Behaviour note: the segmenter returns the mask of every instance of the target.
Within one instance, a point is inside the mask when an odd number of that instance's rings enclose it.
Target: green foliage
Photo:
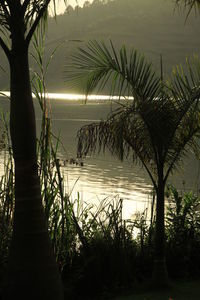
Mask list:
[[[9,136],[8,131],[8,116],[2,112],[1,115],[1,131],[2,131],[0,155],[1,155],[3,159],[3,163],[1,162],[3,166],[3,174],[0,180],[0,282],[3,279],[7,263],[8,257],[8,252],[11,239],[12,231],[12,224],[14,204],[14,168],[12,154],[12,150]]]
[[[177,191],[175,187],[171,186],[168,186],[169,196],[169,204],[167,208],[166,222],[174,225],[170,227],[170,236],[175,235],[173,236],[182,238],[185,234],[192,236],[196,233],[196,229],[200,226],[200,213],[198,209],[199,201],[199,196],[194,195],[192,191],[186,193],[182,195]],[[186,236],[183,238],[188,238]],[[177,242],[178,244],[178,239]]]
[[[200,198],[191,191],[183,194],[177,191],[175,187],[171,186],[168,186],[168,199],[169,203],[167,209],[166,218],[166,222],[167,250],[166,250],[169,269],[171,276],[185,276],[198,275],[200,270],[200,251],[199,253],[200,245],[200,214],[199,210]]]

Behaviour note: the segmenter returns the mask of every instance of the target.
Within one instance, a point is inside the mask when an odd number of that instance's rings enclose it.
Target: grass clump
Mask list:
[[[167,196],[171,199],[167,208],[166,221],[166,233],[167,237],[166,246],[166,250],[168,269],[170,274],[172,278],[176,278],[193,276],[199,276],[200,272],[200,210],[199,212],[200,199],[198,195],[196,195],[191,191],[184,193],[178,192],[175,187],[169,185]]]
[[[5,113],[1,112],[1,127],[0,150],[0,154],[2,158],[1,166],[3,174],[0,178],[0,282],[2,281],[4,276],[7,264],[8,258],[8,252],[11,239],[12,231],[12,222],[14,206],[14,169],[12,157],[12,150],[9,136],[8,131],[8,117]]]

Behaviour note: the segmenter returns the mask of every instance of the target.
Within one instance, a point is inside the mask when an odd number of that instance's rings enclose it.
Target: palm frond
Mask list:
[[[170,80],[171,81],[167,83],[167,87],[169,95],[169,101],[172,106],[171,114],[174,117],[170,119],[173,121],[173,128],[171,128],[171,135],[169,136],[169,140],[172,140],[173,136],[174,136],[176,131],[182,126],[182,121],[189,116],[192,120],[190,113],[191,110],[198,110],[198,106],[200,95],[200,64],[199,60],[197,56],[190,60],[186,58],[186,72],[181,65],[174,68],[172,76]]]
[[[134,97],[128,104],[120,106],[106,120],[99,123],[92,123],[81,128],[78,133],[78,155],[83,156],[97,152],[108,150],[122,160],[127,157],[131,157],[133,162],[140,161],[147,171],[153,183],[155,188],[157,188],[158,173],[161,165],[164,172],[164,181],[166,181],[170,172],[179,165],[181,160],[187,153],[188,149],[198,150],[199,146],[196,141],[200,134],[200,109],[199,105],[200,91],[200,63],[196,56],[194,60],[187,60],[187,72],[184,72],[183,67],[177,67],[172,76],[170,83],[166,83],[155,75],[151,69],[151,65],[147,64],[144,58],[134,50],[129,55],[123,46],[118,53],[115,51],[112,42],[109,50],[103,43],[92,42],[89,47],[89,50],[79,49],[80,53],[75,55],[75,69],[72,75],[74,81],[84,80],[88,89],[96,87],[100,83],[100,87],[113,80],[113,91],[120,93],[126,93],[128,87]]]
[[[81,86],[84,90],[86,94],[88,94],[97,87],[101,90],[107,85],[110,85],[110,90],[111,94],[133,96],[139,99],[154,98],[158,96],[160,89],[160,78],[156,76],[155,71],[152,70],[152,65],[146,61],[144,57],[139,54],[137,50],[132,49],[129,54],[124,46],[117,52],[110,40],[110,48],[104,42],[90,41],[86,48],[78,48],[78,52],[72,55],[72,64],[67,66],[66,78],[71,84]]]
[[[177,98],[184,99],[187,101],[193,97],[194,98],[199,98],[200,96],[200,60],[198,56],[197,55],[193,55],[193,57],[189,59],[190,58],[186,58],[186,65],[184,69],[182,65],[176,66],[173,70],[173,72],[171,81],[173,93],[173,96]]]
[[[43,28],[43,32],[47,23],[48,8],[51,0],[32,0],[16,1],[12,1],[0,0],[0,20],[1,30],[0,28],[1,33],[5,34],[9,36],[8,32],[12,33],[13,29],[12,27],[13,21],[15,17],[17,11],[20,16],[19,20],[23,20],[20,25],[25,33],[28,45],[39,23],[41,24],[40,28],[44,27]],[[54,7],[54,11],[56,12],[55,7],[56,9],[56,1],[52,0]],[[67,0],[63,1],[67,4]]]
[[[165,176],[165,180],[167,180],[169,173],[175,168],[179,165],[183,158],[187,155],[189,151],[193,150],[194,153],[199,155],[200,151],[200,146],[198,142],[197,142],[200,136],[200,115],[198,111],[195,118],[193,114],[193,116],[184,121],[177,131],[175,136],[173,139],[167,154],[166,159],[166,167],[167,165]]]
[[[104,151],[108,148],[112,155],[117,156],[121,160],[127,159],[129,156],[133,162],[140,162],[148,170],[152,177],[152,181],[155,180],[153,173],[149,171],[153,168],[156,173],[156,166],[152,167],[156,160],[150,136],[147,127],[141,117],[139,110],[132,105],[122,106],[116,109],[106,121],[102,121],[98,123],[92,123],[81,128],[78,133],[78,150],[77,155],[80,157],[92,154],[96,152]]]
[[[195,55],[192,59],[186,59],[186,70],[184,71],[183,67],[179,66],[174,69],[170,85],[168,85],[171,95],[170,99],[174,102],[173,123],[173,128],[171,131],[171,136],[169,136],[169,144],[166,153],[166,163],[168,166],[168,170],[166,174],[169,174],[173,167],[178,163],[180,158],[187,153],[187,149],[190,148],[196,149],[199,148],[195,141],[199,135],[200,131],[200,113],[199,115],[200,108],[199,104],[200,96],[200,62],[199,58]]]
[[[176,3],[178,7],[182,8],[187,12],[186,19],[187,21],[187,19],[191,13],[193,9],[195,13],[200,13],[200,0],[176,0]]]

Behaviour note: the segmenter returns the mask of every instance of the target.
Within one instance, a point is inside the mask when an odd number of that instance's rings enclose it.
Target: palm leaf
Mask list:
[[[196,12],[194,13],[200,12],[200,0],[176,0],[176,2],[177,6],[183,8],[186,12],[187,10],[187,14],[186,19],[186,21],[192,11],[193,10]]]
[[[174,127],[169,138],[169,144],[168,148],[166,152],[166,163],[168,166],[167,175],[171,171],[176,164],[178,164],[182,156],[184,156],[189,148],[193,148],[196,152],[199,147],[196,141],[199,135],[200,129],[199,98],[200,100],[200,62],[199,57],[195,56],[191,59],[186,59],[186,71],[184,72],[182,66],[179,66],[174,69],[169,88],[174,105],[173,119]]]
[[[66,78],[73,86],[81,86],[86,94],[91,93],[97,86],[100,90],[104,88],[106,84],[111,84],[111,94],[123,95],[129,96],[130,94],[136,98],[144,99],[148,97],[153,98],[158,96],[159,92],[159,84],[160,78],[158,78],[152,68],[151,64],[149,63],[134,49],[128,53],[124,45],[117,53],[111,41],[109,48],[104,42],[90,41],[86,48],[79,48],[77,52],[72,57],[72,63],[67,66]]]

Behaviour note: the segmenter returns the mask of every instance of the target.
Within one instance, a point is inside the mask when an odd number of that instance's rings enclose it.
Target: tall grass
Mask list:
[[[8,256],[8,251],[11,239],[12,229],[12,222],[14,206],[14,169],[12,155],[12,151],[11,144],[8,132],[8,116],[5,112],[1,112],[1,127],[0,154],[2,159],[1,164],[2,169],[0,171],[2,174],[0,178],[0,282],[1,280],[6,268]]]
[[[199,196],[195,194],[191,191],[183,193],[177,191],[175,187],[169,186],[167,194],[170,200],[167,210],[166,219],[167,249],[166,253],[167,253],[168,268],[170,273],[172,277],[195,276],[199,276],[200,272],[200,204],[200,200]]]

